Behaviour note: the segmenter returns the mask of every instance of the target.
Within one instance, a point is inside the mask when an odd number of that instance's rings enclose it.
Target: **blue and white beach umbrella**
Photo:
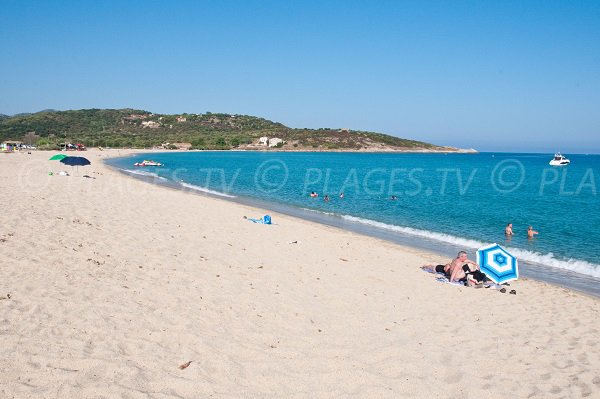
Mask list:
[[[498,284],[518,279],[518,262],[516,257],[512,255],[499,245],[495,243],[479,249],[477,250],[477,261],[480,266],[481,271],[485,273],[491,280]]]

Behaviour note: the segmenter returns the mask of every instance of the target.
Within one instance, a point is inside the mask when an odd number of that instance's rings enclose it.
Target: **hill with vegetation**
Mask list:
[[[423,142],[404,139],[379,133],[341,129],[300,129],[287,127],[283,124],[252,116],[215,113],[166,115],[131,109],[87,109],[63,111],[48,110],[36,113],[0,117],[0,141],[18,140],[28,144],[36,144],[41,149],[53,149],[62,142],[81,143],[87,146],[145,148],[161,147],[166,148],[180,148],[184,146],[193,149],[254,149],[328,151],[458,151],[454,148],[442,147]],[[260,137],[268,137],[273,145],[275,138],[283,140],[273,147],[260,143]]]

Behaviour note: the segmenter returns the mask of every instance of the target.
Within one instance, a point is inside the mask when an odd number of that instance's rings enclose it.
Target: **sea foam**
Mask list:
[[[236,198],[236,196],[231,195],[209,189],[184,182],[180,182],[180,185],[184,187],[188,188],[192,190],[201,192],[213,195],[229,198]]]
[[[139,170],[122,169],[124,172],[135,175],[151,177],[155,178],[159,180],[167,181],[169,179],[159,176],[157,173]]]

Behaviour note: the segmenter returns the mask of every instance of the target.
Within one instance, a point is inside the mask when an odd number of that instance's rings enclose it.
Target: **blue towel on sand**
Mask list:
[[[439,276],[441,277],[436,277],[436,281],[443,283],[447,283],[453,285],[464,286],[464,283],[462,282],[450,282],[448,278],[444,276]]]
[[[464,283],[460,282],[450,282],[448,278],[446,277],[444,273],[440,273],[436,272],[433,270],[425,268],[421,268],[424,272],[437,275],[436,280],[438,282],[451,284],[453,285],[464,286]]]
[[[263,224],[273,224],[270,216],[268,215],[266,215],[259,219],[251,218],[245,218],[248,220],[254,223]]]

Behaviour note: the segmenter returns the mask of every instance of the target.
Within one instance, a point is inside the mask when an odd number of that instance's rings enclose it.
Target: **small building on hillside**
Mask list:
[[[160,127],[160,123],[153,121],[143,121],[142,120],[141,125],[143,128],[158,128]]]
[[[183,116],[177,116],[176,118],[177,122],[186,122],[187,120],[187,118]]]
[[[269,147],[275,147],[279,145],[280,143],[283,144],[284,142],[285,141],[279,138],[272,138],[268,140],[268,143]]]
[[[259,144],[262,145],[267,146],[269,143],[269,138],[265,136],[259,138]]]

